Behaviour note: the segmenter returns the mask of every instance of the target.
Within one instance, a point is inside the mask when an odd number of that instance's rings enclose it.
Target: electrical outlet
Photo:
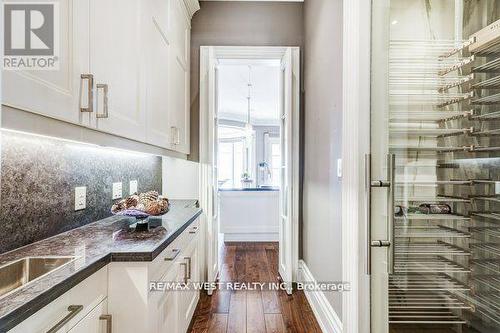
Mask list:
[[[129,194],[132,195],[136,193],[137,193],[138,189],[138,181],[136,180],[131,180],[129,184]]]
[[[112,199],[118,199],[122,198],[122,182],[115,182],[117,183],[113,183],[112,190]]]
[[[86,187],[84,186],[82,187],[75,187],[75,211],[82,210],[86,208]]]

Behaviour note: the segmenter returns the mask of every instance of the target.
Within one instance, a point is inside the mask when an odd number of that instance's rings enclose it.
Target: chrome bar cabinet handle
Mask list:
[[[165,261],[173,261],[179,254],[181,252],[180,249],[172,249],[170,253],[166,256],[164,258]]]
[[[184,259],[186,260],[188,264],[188,268],[187,279],[191,279],[191,265],[192,261],[191,257],[185,257]]]
[[[86,112],[90,113],[93,112],[93,85],[94,79],[92,74],[81,74],[81,83],[80,81],[81,92],[82,96],[80,96],[80,112]],[[87,80],[87,107],[83,107],[82,105],[83,89],[83,84],[84,80]]]
[[[186,286],[188,282],[188,272],[187,263],[180,263],[181,266],[183,266],[184,272],[183,282]]]
[[[96,118],[108,118],[109,115],[108,110],[108,85],[106,84],[96,84],[96,93],[97,107],[97,111],[99,111],[98,102],[99,104],[99,89],[102,89],[103,93],[103,111],[102,113],[98,113],[96,114]]]
[[[171,126],[170,131],[171,129],[171,143],[172,145],[176,145],[178,144],[177,141],[177,128],[175,126]]]
[[[112,315],[106,314],[108,315],[101,315],[99,318],[99,320],[105,320],[106,322],[106,333],[112,333]]]
[[[180,129],[176,127],[175,126],[176,130],[176,139],[175,144],[178,145],[180,144]]]
[[[47,333],[54,333],[58,331],[63,327],[80,312],[83,310],[83,305],[72,305],[68,306],[67,310],[69,313],[52,327],[52,328],[47,331]]]

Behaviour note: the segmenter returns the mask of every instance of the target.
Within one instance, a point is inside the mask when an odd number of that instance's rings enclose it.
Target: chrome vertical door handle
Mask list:
[[[93,112],[93,83],[94,79],[92,74],[81,74],[81,80],[80,85],[81,93],[79,107],[80,105],[80,112]],[[83,107],[82,105],[83,89],[83,84],[84,80],[87,80],[88,85],[87,92],[87,107]]]
[[[390,244],[388,251],[388,264],[389,268],[388,273],[390,274],[394,274],[394,263],[395,245],[394,222],[395,218],[394,217],[395,211],[394,207],[395,191],[395,154],[388,154],[387,166],[388,178],[390,185],[388,188],[387,201],[388,208],[387,210],[388,216],[387,233]]]
[[[110,314],[106,315],[101,315],[99,318],[99,320],[105,320],[106,322],[106,333],[112,333],[112,315],[108,315]]]
[[[366,247],[366,260],[365,273],[370,276],[371,272],[371,212],[371,154],[365,154],[365,224],[365,230],[367,242]]]
[[[387,229],[387,240],[371,240],[371,237],[368,237],[369,247],[388,247],[387,257],[388,273],[393,275],[394,271],[394,248],[395,250],[394,241],[395,238],[394,233],[394,208],[395,186],[395,154],[388,154],[387,159],[387,181],[380,180],[374,181],[371,180],[371,158],[368,154],[364,162],[367,164],[367,184],[370,188],[387,188],[387,210],[388,218],[386,227]],[[367,223],[370,223],[367,227],[367,233],[371,233],[371,219],[370,217],[371,209],[367,207]],[[367,190],[368,194],[365,194],[368,200],[371,200],[370,190]],[[368,260],[371,260],[371,249],[367,250],[369,256]],[[371,273],[371,266],[368,266],[367,272]],[[368,201],[367,206],[369,207],[370,203]]]
[[[103,93],[103,111],[102,113],[98,113],[96,114],[96,118],[108,118],[109,114],[108,113],[108,85],[106,84],[96,84],[96,93],[97,107],[97,111],[99,111],[98,102],[99,104],[99,89],[102,89]]]

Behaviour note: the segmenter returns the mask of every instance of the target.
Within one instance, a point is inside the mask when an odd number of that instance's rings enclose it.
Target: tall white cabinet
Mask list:
[[[3,104],[16,108],[87,127],[118,136],[189,154],[189,99],[189,67],[190,23],[192,15],[199,9],[198,0],[60,0],[60,69],[56,71],[4,71]]]

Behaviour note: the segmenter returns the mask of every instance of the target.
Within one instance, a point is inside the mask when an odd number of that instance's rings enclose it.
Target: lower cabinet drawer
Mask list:
[[[149,268],[150,274],[151,281],[155,281],[161,278],[167,271],[171,266],[177,257],[185,248],[196,236],[200,229],[200,219],[198,218],[190,224],[172,243],[168,245],[166,249],[152,261]]]
[[[70,329],[68,333],[100,333],[111,332],[112,324],[112,317],[107,314],[107,299],[105,299],[94,308],[81,320],[74,326]]]
[[[107,284],[108,280],[107,267],[105,267],[87,278],[79,284],[47,305],[8,332],[15,333],[35,333],[58,332],[68,332],[84,318],[95,308],[105,300],[107,295]],[[62,325],[58,325],[58,323],[63,323]],[[54,328],[59,326],[59,329]]]

